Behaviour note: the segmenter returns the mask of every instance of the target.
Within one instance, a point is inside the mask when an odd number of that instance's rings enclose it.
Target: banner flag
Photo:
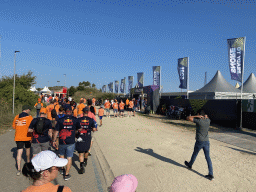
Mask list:
[[[179,58],[178,61],[178,68],[177,66],[179,76],[180,82],[179,88],[183,89],[187,89],[188,72],[188,57],[183,57],[185,58]]]
[[[228,47],[228,53],[229,65],[231,77],[232,80],[236,80],[242,83],[243,66],[245,50],[244,51],[245,42],[245,38],[243,37],[239,38],[227,39]]]
[[[139,88],[143,87],[144,79],[144,73],[142,72],[138,73],[137,74],[137,81]]]
[[[133,84],[133,78],[135,77],[131,76],[128,76],[128,93],[130,93],[131,88],[132,90]]]
[[[108,92],[111,92],[110,89],[111,91],[110,82],[108,85]]]
[[[113,93],[113,82],[110,82],[110,92]]]
[[[158,85],[160,87],[161,86],[160,83],[161,85],[160,78],[161,78],[160,73],[160,66],[153,66],[153,85]]]
[[[124,79],[121,79],[120,90],[121,93],[124,93]]]
[[[118,93],[119,83],[119,81],[115,81],[115,93]]]

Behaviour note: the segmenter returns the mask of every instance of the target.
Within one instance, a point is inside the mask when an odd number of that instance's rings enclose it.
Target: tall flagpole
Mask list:
[[[242,129],[242,99],[243,87],[243,83],[244,69],[244,65],[245,53],[245,49],[246,35],[244,38],[244,52],[242,53],[244,53],[243,57],[243,61],[242,74],[241,90],[241,110],[240,108],[241,112],[240,125],[240,129]]]
[[[188,73],[187,86],[187,99],[189,99],[189,56],[188,58]]]

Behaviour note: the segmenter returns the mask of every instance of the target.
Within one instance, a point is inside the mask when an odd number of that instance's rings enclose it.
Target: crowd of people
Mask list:
[[[33,118],[30,114],[32,107],[28,105],[22,106],[22,112],[15,117],[13,123],[13,127],[15,130],[15,139],[17,147],[17,176],[22,174],[33,179],[33,184],[25,190],[26,192],[33,191],[71,191],[68,187],[56,186],[50,183],[58,175],[58,171],[62,174],[65,181],[69,180],[71,177],[70,171],[72,163],[72,158],[75,150],[79,153],[80,168],[77,174],[84,174],[88,159],[91,154],[90,151],[93,141],[93,133],[98,130],[96,115],[98,115],[100,122],[100,126],[102,126],[102,120],[106,110],[106,117],[110,117],[110,107],[113,108],[114,117],[124,117],[124,112],[125,104],[122,100],[119,104],[116,99],[112,105],[107,99],[97,112],[95,105],[95,99],[89,99],[81,98],[78,105],[73,99],[67,98],[60,98],[56,96],[46,101],[47,105],[45,108],[42,96],[34,106],[37,111],[37,117]],[[115,179],[111,186],[112,191],[119,191],[131,181],[135,189],[129,191],[135,191],[137,184],[136,178],[132,175],[122,175]],[[129,115],[127,116],[135,115],[134,99],[129,101],[127,107]],[[21,160],[24,146],[26,151],[26,162],[21,170]],[[50,150],[55,148],[55,152],[58,152],[59,158],[55,153]],[[32,149],[32,159],[31,161],[30,149]]]

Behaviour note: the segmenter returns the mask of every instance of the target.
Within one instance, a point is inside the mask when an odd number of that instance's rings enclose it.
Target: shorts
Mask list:
[[[106,112],[110,113],[110,109],[107,109],[106,107]]]
[[[99,119],[102,120],[103,116],[99,116]]]
[[[89,151],[91,143],[92,138],[90,137],[92,136],[87,136],[86,139],[86,141],[82,142],[76,142],[76,149],[78,153],[84,153],[88,151]]]
[[[114,113],[117,113],[118,111],[118,109],[113,109]]]
[[[72,159],[75,147],[75,143],[73,144],[67,144],[59,145],[59,153],[61,156],[65,156],[66,154],[66,157],[71,157]]]
[[[133,107],[132,110],[133,113],[135,111],[135,107]]]
[[[124,109],[121,109],[120,112],[124,112]]]
[[[128,108],[128,111],[132,111],[132,108]]]
[[[32,143],[31,147],[32,147],[33,156],[34,155],[40,153],[41,151],[50,150],[50,145],[49,140],[48,142],[42,143]]]
[[[25,148],[31,148],[31,142],[29,141],[16,141],[17,147],[17,149],[23,149],[23,148],[25,144]]]

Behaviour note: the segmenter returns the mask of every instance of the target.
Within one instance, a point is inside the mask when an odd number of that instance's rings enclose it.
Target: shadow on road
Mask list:
[[[228,148],[232,149],[236,151],[238,151],[242,153],[246,153],[252,155],[256,155],[256,153],[252,152],[250,152],[243,150],[230,147],[225,146]]]
[[[167,158],[158,154],[152,151],[154,150],[150,149],[143,149],[139,147],[136,148],[138,149],[134,149],[135,151],[147,154],[162,161],[173,164],[174,165],[184,168],[188,169],[187,168],[186,166],[179,163],[169,158]],[[206,177],[204,175],[194,170],[190,170],[193,172],[202,177]]]
[[[17,154],[17,147],[13,147],[11,150],[12,154],[13,152],[13,157],[15,161],[15,165],[17,169],[17,164],[16,160]],[[27,162],[26,154],[26,150],[24,149],[23,148],[22,159],[25,161],[23,162]]]
[[[73,154],[72,163],[73,167],[78,171],[79,171],[79,169],[75,162],[78,161],[79,163],[79,158],[75,153]]]

